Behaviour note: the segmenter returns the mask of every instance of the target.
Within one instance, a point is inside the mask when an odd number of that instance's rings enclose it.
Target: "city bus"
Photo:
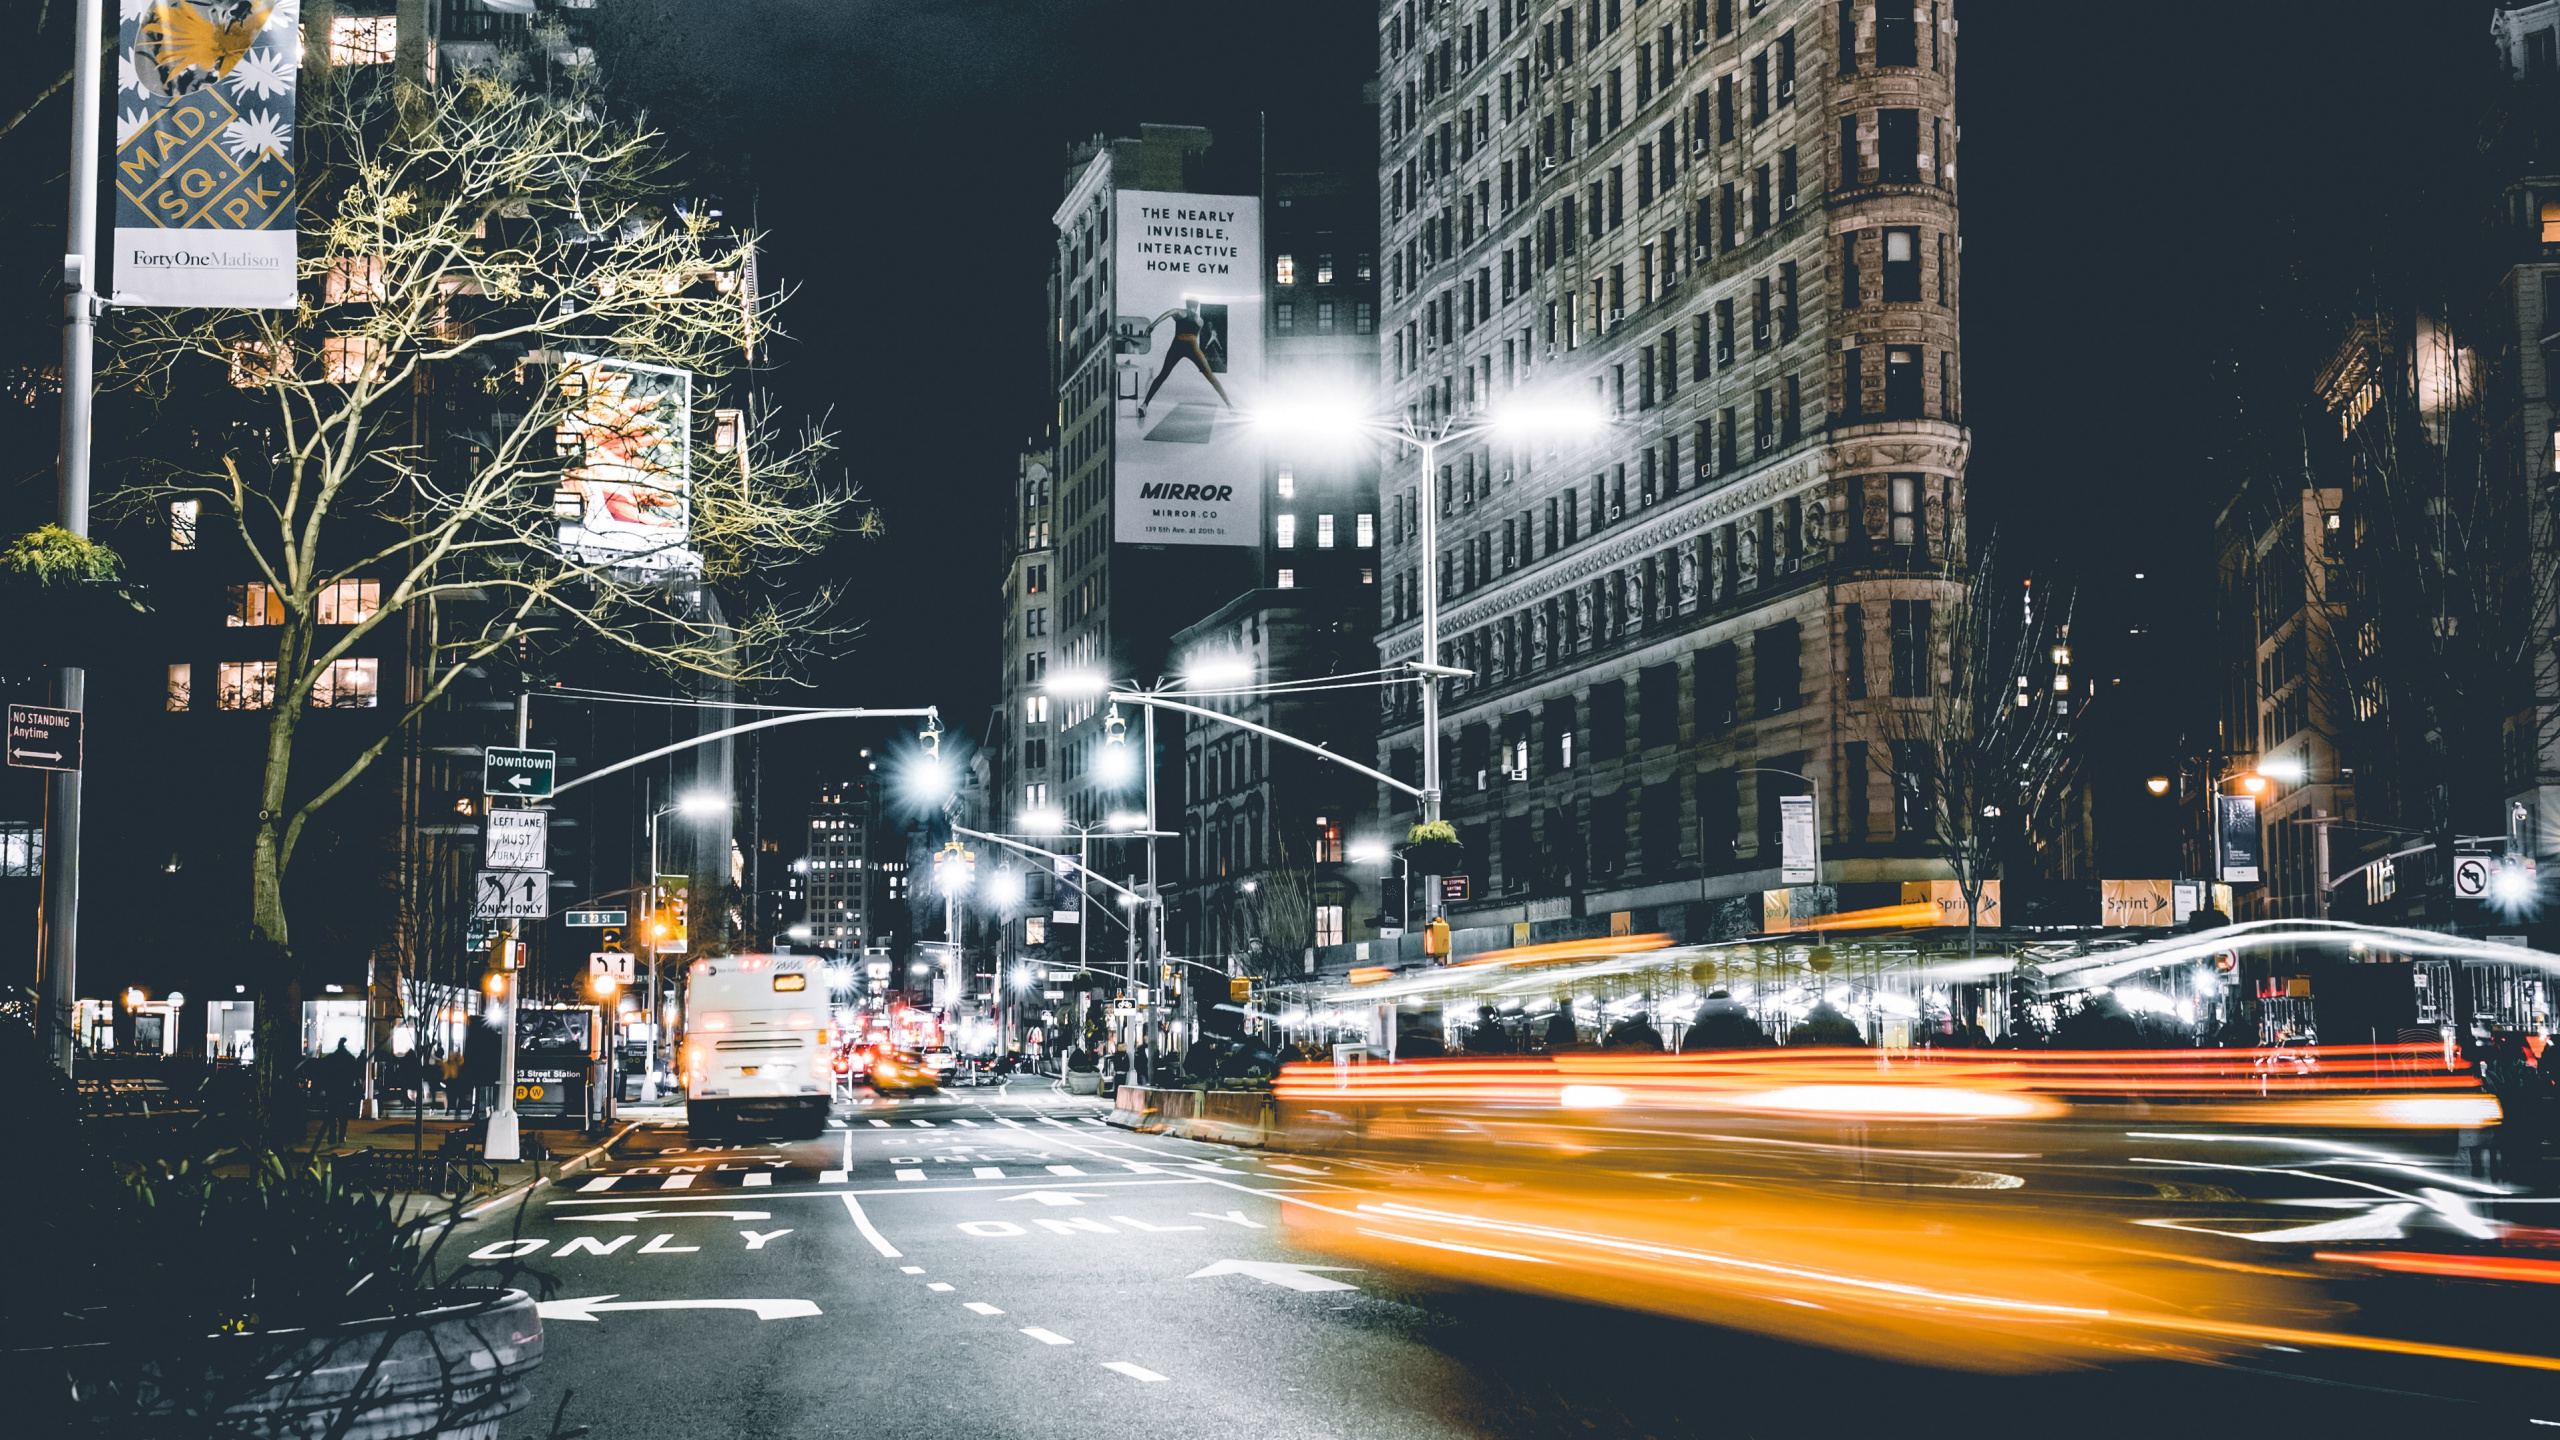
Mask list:
[[[701,1136],[731,1129],[774,1129],[811,1136],[824,1130],[833,1086],[833,1051],[826,972],[819,957],[758,955],[703,957],[687,968],[680,1066],[686,1095],[689,1131]]]

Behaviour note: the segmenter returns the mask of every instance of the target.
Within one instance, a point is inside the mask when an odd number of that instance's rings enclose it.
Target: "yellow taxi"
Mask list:
[[[870,1087],[877,1093],[885,1095],[894,1093],[917,1094],[939,1091],[941,1082],[939,1074],[920,1054],[910,1051],[895,1051],[883,1049],[873,1062],[870,1075]]]

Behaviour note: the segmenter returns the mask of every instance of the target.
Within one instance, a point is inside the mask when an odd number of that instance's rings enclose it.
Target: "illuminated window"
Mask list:
[[[381,260],[374,256],[345,256],[334,260],[324,276],[323,295],[325,303],[377,303],[384,297]]]
[[[378,702],[379,660],[370,657],[342,659],[334,662],[320,675],[313,688],[311,702],[316,708],[374,708]]]
[[[1317,516],[1317,548],[1324,549],[1334,548],[1335,535],[1334,516],[1328,513]]]
[[[1284,253],[1275,257],[1275,282],[1280,285],[1292,285],[1296,283],[1294,259],[1292,255]]]
[[[1295,491],[1294,480],[1294,470],[1290,467],[1284,466],[1279,468],[1276,479],[1276,487],[1279,498],[1286,499],[1294,498]]]
[[[1357,515],[1355,528],[1357,547],[1365,549],[1374,547],[1376,542],[1374,517],[1372,513],[1364,512]]]
[[[1037,695],[1026,698],[1026,721],[1033,723],[1047,723],[1050,712],[1050,698],[1044,695]]]
[[[1335,274],[1333,257],[1329,254],[1321,254],[1317,260],[1315,282],[1322,285],[1334,284]]]
[[[2541,242],[2546,243],[2560,243],[2560,202],[2545,201],[2540,207],[2541,221]]]
[[[396,16],[339,16],[333,18],[330,33],[330,56],[333,63],[341,65],[387,64],[394,61],[397,43]]]
[[[322,347],[324,378],[331,384],[347,384],[381,379],[387,368],[387,355],[380,342],[370,337],[359,336],[335,336],[324,339]]]
[[[1277,548],[1287,549],[1294,548],[1296,535],[1296,517],[1292,514],[1281,514],[1276,519],[1276,542]]]
[[[379,582],[371,580],[340,580],[323,587],[318,594],[318,623],[325,625],[346,625],[358,623],[376,614],[380,608]]]
[[[230,383],[236,388],[260,388],[279,378],[289,378],[293,366],[290,347],[262,342],[240,341],[232,345],[230,351]]]
[[[15,878],[37,878],[43,874],[44,832],[41,826],[30,822],[11,822],[0,825],[0,876]]]
[[[169,511],[170,533],[170,550],[183,551],[196,549],[197,528],[200,512],[200,501],[189,499],[170,502]]]
[[[276,683],[276,664],[272,661],[222,662],[217,667],[216,708],[226,710],[265,710],[273,707]]]
[[[172,664],[167,667],[165,709],[174,712],[182,712],[191,708],[192,698],[192,667],[188,664]]]
[[[1315,907],[1315,944],[1319,946],[1338,945],[1344,943],[1344,907],[1340,905],[1320,905]]]
[[[1294,569],[1283,568],[1277,571],[1276,588],[1285,589],[1295,588]]]
[[[253,627],[282,624],[285,618],[285,611],[281,598],[271,585],[261,582],[228,587],[225,623],[227,627]]]

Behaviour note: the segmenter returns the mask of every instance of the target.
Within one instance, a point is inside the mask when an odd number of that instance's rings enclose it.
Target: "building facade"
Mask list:
[[[1911,799],[1924,787],[1870,716],[1924,687],[1939,665],[1931,615],[1964,585],[1967,433],[1962,421],[1953,5],[1912,0],[1865,5],[1710,0],[1688,7],[1605,0],[1541,7],[1396,3],[1381,8],[1384,390],[1417,428],[1468,427],[1516,402],[1599,407],[1601,435],[1444,445],[1435,475],[1396,474],[1385,486],[1384,660],[1434,659],[1475,672],[1444,690],[1444,806],[1466,846],[1470,899],[1451,906],[1459,923],[1531,920],[1685,900],[1736,900],[1775,886],[1779,796],[1817,793],[1826,884],[1897,898],[1900,880],[1944,877]],[[1390,774],[1420,776],[1419,704],[1395,691],[1380,749]],[[1439,591],[1443,653],[1419,654],[1423,586]],[[1439,553],[1419,549],[1420,506],[1436,507]]]

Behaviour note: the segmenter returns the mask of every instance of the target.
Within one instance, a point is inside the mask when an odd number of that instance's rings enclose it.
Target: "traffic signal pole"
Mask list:
[[[484,1139],[484,1158],[490,1162],[515,1161],[521,1158],[519,1123],[514,1097],[516,1072],[517,1018],[523,990],[521,969],[510,967],[502,1008],[501,1041],[497,1105],[490,1117]],[[520,691],[516,704],[516,747],[521,750],[529,745],[529,694]],[[519,920],[510,917],[504,924],[502,941],[509,966],[513,967],[519,956]]]

